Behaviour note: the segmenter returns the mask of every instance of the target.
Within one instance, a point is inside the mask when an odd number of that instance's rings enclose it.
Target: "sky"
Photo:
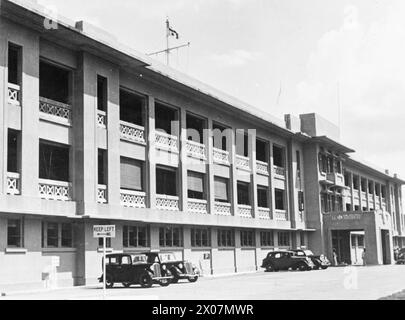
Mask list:
[[[356,150],[358,156],[381,168],[396,172],[405,178],[405,36],[405,1],[400,0],[156,0],[38,0],[39,3],[73,20],[84,20],[106,30],[120,41],[142,53],[150,53],[165,49],[165,21],[168,16],[171,25],[180,35],[179,41],[171,37],[170,45],[175,46],[191,42],[191,47],[172,52],[171,66],[269,113],[280,118],[285,114],[317,113],[340,126],[342,143]],[[162,55],[155,58],[164,62]]]

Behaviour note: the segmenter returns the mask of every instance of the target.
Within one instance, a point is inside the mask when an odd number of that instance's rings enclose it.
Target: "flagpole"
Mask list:
[[[166,24],[166,62],[169,67],[169,41],[170,31],[170,27],[168,18],[167,17]]]

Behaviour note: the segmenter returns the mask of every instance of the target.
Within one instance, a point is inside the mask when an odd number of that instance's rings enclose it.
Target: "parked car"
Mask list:
[[[398,255],[397,261],[396,262],[397,264],[401,264],[404,265],[405,263],[405,251],[400,252],[402,251],[400,251]]]
[[[197,268],[190,262],[176,259],[174,253],[170,252],[161,253],[153,252],[145,253],[148,257],[148,261],[156,261],[169,270],[173,276],[172,283],[176,283],[180,280],[185,279],[193,283],[197,281],[199,277],[199,272]]]
[[[292,251],[298,256],[307,257],[311,259],[314,265],[314,269],[316,270],[323,269],[321,270],[326,270],[331,264],[330,262],[325,255],[316,256],[311,250],[305,250],[300,249]]]
[[[308,271],[313,269],[314,265],[311,259],[305,256],[300,256],[296,255],[293,251],[273,251],[275,252],[270,252],[267,256],[263,261],[261,268],[265,268],[267,272],[273,271],[286,270],[290,270]]]
[[[106,288],[112,288],[115,283],[122,283],[123,286],[127,288],[133,285],[138,284],[145,288],[150,288],[154,284],[158,284],[161,286],[168,286],[173,278],[173,276],[166,267],[157,262],[150,262],[147,255],[143,254],[132,255],[128,254],[111,254],[106,256]],[[98,280],[103,283],[103,275]]]

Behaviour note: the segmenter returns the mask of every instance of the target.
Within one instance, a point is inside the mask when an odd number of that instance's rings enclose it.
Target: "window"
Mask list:
[[[39,148],[39,178],[42,179],[69,182],[69,147],[40,141]]]
[[[156,130],[161,131],[163,131],[168,134],[176,136],[178,131],[178,114],[177,110],[173,109],[174,108],[167,107],[159,103],[155,103],[155,126]]]
[[[355,190],[359,190],[359,177],[357,176],[353,176],[353,189]]]
[[[360,235],[359,235],[357,239],[358,239],[358,246],[360,247],[364,247],[364,236]]]
[[[284,196],[285,192],[284,190],[276,189],[275,190],[275,200],[276,210],[285,210],[285,203]]]
[[[256,160],[268,163],[267,147],[267,143],[264,141],[257,139],[256,142]]]
[[[360,206],[359,205],[355,205],[354,207],[355,211],[360,211]]]
[[[365,179],[361,179],[361,191],[363,192],[367,192],[367,180]]]
[[[337,173],[341,174],[342,172],[342,162],[339,160],[337,160],[336,163],[336,169]]]
[[[285,165],[284,160],[284,149],[280,147],[276,146],[273,146],[273,158],[274,166],[275,166],[279,167],[284,168]]]
[[[242,130],[236,130],[236,154],[240,156],[249,157],[249,151],[248,147],[249,139],[248,135]]]
[[[176,196],[178,195],[177,191],[178,187],[177,180],[177,173],[176,169],[157,167],[156,170],[156,193],[160,195]]]
[[[297,176],[300,176],[301,170],[301,158],[300,151],[298,150],[296,150],[296,154],[297,168]]]
[[[140,247],[145,248],[143,247],[148,247],[149,243],[149,228],[145,226],[144,227],[134,226],[124,226],[123,231],[123,247],[128,248],[132,247],[136,248]]]
[[[161,247],[182,247],[183,243],[182,234],[182,229],[178,227],[167,227],[163,228],[159,228],[159,243]]]
[[[327,165],[328,173],[333,173],[334,171],[334,159],[332,157],[328,157],[327,160]]]
[[[192,141],[203,144],[204,142],[204,129],[206,126],[206,124],[204,120],[200,118],[187,114],[186,116],[187,136],[187,140]]]
[[[107,152],[106,150],[98,149],[98,184],[103,185],[107,185]]]
[[[351,204],[347,203],[346,206],[346,211],[348,211],[348,212],[352,210],[351,208]]]
[[[260,232],[261,246],[262,247],[273,247],[274,245],[274,235],[273,231],[268,231],[264,232]]]
[[[206,199],[205,188],[205,178],[203,174],[198,173],[190,171],[188,171],[188,198],[193,199],[198,199],[202,200]]]
[[[20,166],[18,153],[19,155],[19,132],[14,130],[8,129],[8,139],[7,160],[7,171],[13,173],[19,173],[19,168]]]
[[[380,194],[381,186],[378,184],[376,184],[375,187],[375,194],[376,196],[380,196]]]
[[[263,186],[258,186],[257,192],[258,202],[258,207],[263,208],[269,208],[268,197],[268,188]]]
[[[70,223],[63,223],[43,221],[42,226],[42,248],[73,248],[73,225]]]
[[[106,238],[106,248],[112,248],[111,242],[111,238]],[[105,238],[99,238],[98,243],[99,248],[102,248],[103,246],[103,239]]]
[[[299,211],[302,212],[305,210],[305,203],[304,196],[304,192],[300,191],[298,191],[298,201]]]
[[[238,200],[238,204],[241,205],[251,205],[250,198],[250,185],[246,183],[238,182],[237,186]]]
[[[120,159],[120,169],[121,185],[121,189],[139,191],[143,191],[143,169],[144,165],[143,162],[133,159],[122,157]]]
[[[10,247],[22,248],[24,245],[24,223],[23,219],[8,219],[7,224],[7,246]]]
[[[350,176],[348,172],[345,172],[344,177],[345,186],[348,187],[350,187]]]
[[[303,232],[301,232],[300,235],[300,245],[301,247],[305,247],[306,245],[305,233]]]
[[[250,231],[241,231],[241,235],[240,233],[241,239],[241,247],[254,247],[255,245],[255,233],[256,232],[248,230]]]
[[[10,43],[9,42],[8,53],[8,83],[14,84],[16,85],[20,85],[21,81],[20,82],[21,74],[21,47],[19,47]]]
[[[107,112],[108,96],[108,92],[107,79],[103,77],[98,75],[97,78],[97,106],[98,110],[102,111]]]
[[[144,112],[146,103],[146,99],[140,96],[125,90],[120,89],[120,120],[140,126],[144,126]]]
[[[214,123],[213,126],[213,132],[214,148],[221,149],[219,150],[227,151],[227,139],[228,131],[231,129],[228,129],[220,125]]]
[[[217,233],[218,239],[218,247],[223,247],[221,248],[230,247],[235,247],[235,237],[234,230],[227,229],[220,229],[222,230],[218,230],[218,235]]]
[[[382,198],[386,198],[386,187],[385,186],[381,186],[381,194]]]
[[[278,245],[284,247],[289,247],[290,245],[290,233],[288,232],[278,232]]]
[[[69,98],[70,82],[70,71],[42,61],[40,63],[40,70],[39,74],[40,80],[40,96],[51,100],[67,104],[71,103]]]
[[[229,195],[229,179],[217,177],[214,178],[215,197],[215,201],[228,203],[230,202]]]
[[[211,247],[211,234],[209,229],[204,229],[195,228],[191,229],[191,246],[194,247]]]

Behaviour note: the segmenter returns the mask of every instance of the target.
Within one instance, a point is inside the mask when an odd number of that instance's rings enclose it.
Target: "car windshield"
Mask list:
[[[176,258],[174,254],[172,253],[166,253],[162,254],[159,254],[160,259],[163,264],[165,262],[176,261]]]
[[[134,255],[132,258],[133,264],[140,263],[147,263],[147,256],[143,254],[139,254],[141,255]]]

